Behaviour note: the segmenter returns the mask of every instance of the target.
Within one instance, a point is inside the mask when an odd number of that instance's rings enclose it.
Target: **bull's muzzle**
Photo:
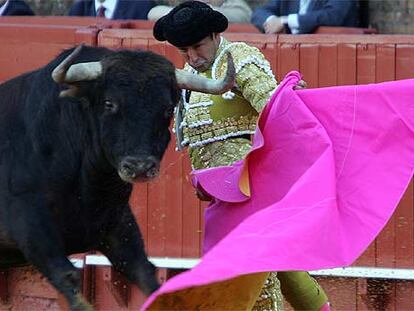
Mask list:
[[[122,180],[132,183],[135,182],[144,182],[152,179],[159,175],[159,161],[155,157],[151,156],[146,157],[126,157],[122,159],[119,165],[118,173]]]

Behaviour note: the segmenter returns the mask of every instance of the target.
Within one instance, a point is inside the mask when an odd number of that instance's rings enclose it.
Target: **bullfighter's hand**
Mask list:
[[[266,34],[273,34],[278,33],[284,30],[284,25],[281,18],[276,16],[272,16],[267,20],[266,21],[263,25],[264,30]]]
[[[307,87],[307,83],[303,80],[301,79],[294,87],[293,89],[296,90],[305,89]]]

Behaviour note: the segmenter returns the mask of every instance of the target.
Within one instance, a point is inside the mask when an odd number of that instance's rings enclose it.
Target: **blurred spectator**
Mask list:
[[[250,23],[252,11],[248,4],[243,0],[200,0],[210,5],[213,9],[221,13],[227,18],[230,23]],[[148,15],[148,20],[157,20],[161,17],[169,13],[173,8],[173,6],[162,5],[158,5],[151,9]]]
[[[358,27],[358,12],[356,0],[272,0],[263,6],[256,9],[253,13],[251,21],[258,29],[266,33],[276,33],[283,32],[297,34],[311,33],[319,26],[339,26]]]
[[[28,5],[22,0],[0,0],[0,16],[27,16],[34,15],[34,13]]]
[[[153,0],[77,0],[71,8],[68,15],[73,16],[91,16],[104,17],[110,19],[147,19],[147,15],[149,11],[155,4]]]

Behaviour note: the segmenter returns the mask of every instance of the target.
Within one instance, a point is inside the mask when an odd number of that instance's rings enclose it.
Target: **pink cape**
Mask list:
[[[169,280],[149,298],[143,308],[147,309],[158,296],[182,289],[221,281],[241,275],[265,271],[312,270],[347,266],[353,263],[375,238],[391,216],[409,183],[412,177],[414,168],[414,79],[368,85],[335,87],[294,91],[293,87],[300,78],[299,72],[291,72],[286,76],[261,115],[254,138],[254,144],[246,159],[228,167],[221,167],[193,172],[195,182],[216,199],[206,211],[206,223],[204,247],[206,252],[201,261],[196,267]],[[248,170],[251,197],[243,194],[240,189],[240,177],[243,169]]]

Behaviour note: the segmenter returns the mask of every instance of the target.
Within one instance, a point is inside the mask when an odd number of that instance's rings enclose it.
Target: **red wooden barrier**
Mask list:
[[[312,33],[315,34],[366,34],[376,34],[378,33],[377,29],[373,28],[348,27],[328,26],[320,26]]]
[[[71,47],[77,44],[84,43],[91,45],[96,45],[96,40],[98,28],[81,28],[77,26],[62,25],[62,26],[38,24],[40,25],[13,24],[0,23],[0,36],[1,40],[0,51],[0,82],[19,74],[39,67],[47,63],[64,49]]]

